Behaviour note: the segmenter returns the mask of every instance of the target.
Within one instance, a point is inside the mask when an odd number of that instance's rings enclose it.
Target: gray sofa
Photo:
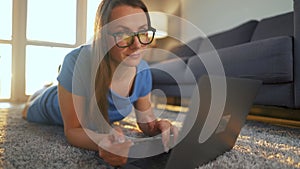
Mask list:
[[[259,21],[253,20],[244,23],[232,29],[208,37],[215,48],[223,64],[226,76],[256,79],[262,80],[263,84],[254,102],[255,105],[274,106],[295,109],[300,109],[300,0],[294,0],[294,11],[263,19]],[[182,78],[189,67],[195,78],[199,79],[202,75],[207,73],[203,64],[197,55],[197,51],[201,51],[200,47],[203,42],[203,38],[197,38],[184,45],[177,46],[170,51],[181,58],[172,59],[150,65],[153,78],[153,89],[161,89],[167,97],[180,98],[190,97],[195,86],[194,81],[188,78]],[[180,80],[175,79],[166,72],[173,72]],[[182,61],[186,63],[187,67],[179,66]],[[181,92],[179,90],[180,86]]]

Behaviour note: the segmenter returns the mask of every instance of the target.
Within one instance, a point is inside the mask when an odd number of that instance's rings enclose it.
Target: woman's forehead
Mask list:
[[[108,26],[112,28],[119,27],[123,27],[131,29],[138,29],[143,26],[148,25],[147,18],[145,12],[140,8],[136,8],[129,6],[128,6],[122,5],[124,6],[119,6],[114,8],[112,11],[110,18],[110,22]]]

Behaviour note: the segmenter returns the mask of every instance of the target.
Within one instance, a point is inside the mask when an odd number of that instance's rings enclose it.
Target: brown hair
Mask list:
[[[145,5],[141,0],[103,0],[100,4],[98,8],[95,20],[94,29],[94,42],[93,47],[99,47],[95,42],[99,41],[105,42],[105,36],[101,36],[103,26],[109,23],[110,16],[112,11],[115,7],[125,5],[133,7],[140,8],[145,12],[147,19],[148,25],[151,25],[147,7]],[[102,115],[108,123],[109,122],[108,113],[108,103],[107,96],[112,77],[112,73],[109,62],[109,53],[101,53],[97,55],[100,58],[101,62],[98,68],[95,79],[95,92],[97,103]],[[105,43],[101,43],[101,48],[103,48],[99,50],[107,51],[106,48]]]

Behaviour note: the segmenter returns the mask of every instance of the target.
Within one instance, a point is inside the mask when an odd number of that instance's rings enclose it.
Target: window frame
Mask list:
[[[0,38],[0,43],[6,44],[10,44],[12,47],[12,67],[11,90],[11,97],[8,99],[0,99],[0,102],[25,102],[29,96],[25,94],[26,86],[25,71],[26,65],[26,46],[30,45],[39,46],[52,47],[75,48],[82,44],[86,43],[87,21],[87,6],[88,0],[77,0],[76,11],[76,34],[75,43],[73,44],[59,43],[43,41],[31,40],[26,40],[27,10],[27,4],[28,0],[12,0],[12,36],[11,40],[1,40]]]

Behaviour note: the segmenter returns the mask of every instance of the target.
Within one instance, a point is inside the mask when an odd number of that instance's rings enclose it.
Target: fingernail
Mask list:
[[[119,137],[118,139],[118,143],[124,143],[125,142],[125,138],[123,137]]]

